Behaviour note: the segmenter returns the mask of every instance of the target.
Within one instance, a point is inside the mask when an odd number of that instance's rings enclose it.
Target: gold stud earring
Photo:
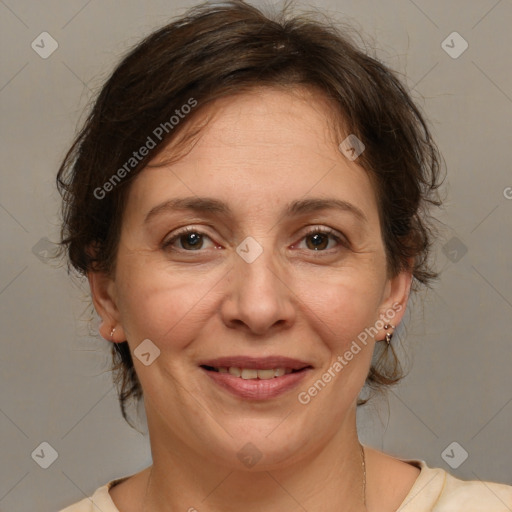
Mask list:
[[[110,334],[111,341],[114,341],[113,338],[116,328],[114,327],[113,327]]]
[[[388,331],[385,336],[385,340],[388,346],[389,346],[393,335],[393,332],[389,333]],[[394,329],[395,329],[395,326],[390,324],[386,324],[385,326],[384,324],[384,329],[389,329],[390,327]],[[383,339],[382,341],[384,341]]]

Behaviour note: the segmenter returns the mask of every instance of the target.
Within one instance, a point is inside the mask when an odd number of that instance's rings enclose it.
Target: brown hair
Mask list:
[[[391,276],[409,268],[413,275],[413,290],[418,284],[427,285],[438,275],[430,266],[428,258],[435,230],[428,206],[441,204],[437,190],[440,185],[440,157],[423,116],[394,72],[361,49],[339,28],[327,21],[318,21],[310,14],[288,16],[289,2],[277,14],[269,15],[240,0],[226,2],[200,4],[178,19],[149,35],[124,57],[102,88],[82,128],[64,159],[58,172],[57,183],[63,199],[63,220],[61,245],[73,267],[82,275],[92,270],[113,273],[122,219],[129,183],[168,142],[176,139],[203,107],[214,100],[262,86],[293,88],[301,86],[324,95],[334,106],[341,132],[357,136],[365,145],[365,149],[357,162],[368,172],[376,191],[389,272]],[[142,392],[128,346],[126,342],[112,345],[114,381],[117,385],[122,414],[126,420],[126,404],[129,399],[140,399]],[[399,382],[404,375],[392,345],[374,358],[366,383],[371,391]],[[189,117],[179,115],[193,108]],[[171,121],[172,116],[181,118],[177,124]],[[368,400],[358,399],[358,406]]]

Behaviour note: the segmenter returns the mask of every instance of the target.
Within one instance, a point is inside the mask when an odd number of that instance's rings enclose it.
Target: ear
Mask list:
[[[386,324],[390,324],[396,328],[401,321],[405,313],[407,303],[409,298],[413,275],[410,266],[409,269],[402,271],[395,276],[388,279],[383,296],[383,300],[379,309],[379,318]],[[393,333],[393,328],[390,330],[381,329],[381,337],[375,339],[383,339],[387,332]]]
[[[116,287],[114,280],[104,272],[94,271],[88,271],[87,276],[91,291],[92,298],[95,309],[102,320],[99,329],[100,334],[105,340],[117,343],[126,341],[124,330],[120,322],[120,314],[117,306]]]

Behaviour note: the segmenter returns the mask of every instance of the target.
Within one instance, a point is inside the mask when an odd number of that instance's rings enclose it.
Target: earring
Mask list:
[[[388,346],[389,346],[393,335],[393,332],[389,333],[388,331],[385,336],[385,340]],[[384,329],[388,330],[391,326],[394,330],[395,326],[390,324],[386,324],[385,326],[384,324]],[[382,341],[384,341],[383,339]]]
[[[112,342],[114,341],[113,338],[116,328],[114,326],[111,331],[110,336]]]

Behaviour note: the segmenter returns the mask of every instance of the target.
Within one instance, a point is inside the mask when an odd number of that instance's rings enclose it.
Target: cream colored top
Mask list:
[[[410,491],[396,512],[512,512],[512,486],[497,483],[480,481],[467,481],[456,478],[441,468],[429,468],[423,460],[413,459],[399,459],[418,467],[421,471]],[[125,477],[113,481],[96,490],[92,497],[83,500],[60,511],[61,512],[120,512],[114,504],[108,492],[110,488],[129,477]]]

